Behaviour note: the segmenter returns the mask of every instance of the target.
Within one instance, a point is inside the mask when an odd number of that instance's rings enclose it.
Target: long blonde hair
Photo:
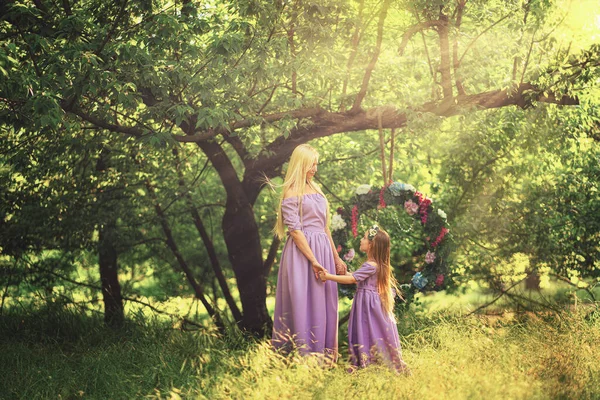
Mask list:
[[[300,217],[302,221],[302,202],[303,196],[306,192],[307,185],[310,185],[314,190],[322,195],[326,199],[320,187],[312,182],[307,182],[307,173],[318,160],[319,154],[313,147],[307,144],[300,144],[294,150],[290,158],[283,184],[281,186],[281,192],[278,210],[277,222],[274,228],[274,233],[282,240],[285,235],[285,227],[282,214],[281,206],[285,195],[288,190],[294,191],[299,200]],[[326,211],[327,219],[327,227],[329,223],[329,204],[327,201],[327,207]]]
[[[390,253],[391,243],[390,238],[387,232],[380,227],[375,236],[370,241],[370,245],[367,253],[368,257],[377,263],[377,286],[381,301],[383,311],[386,313],[392,313],[394,306],[394,301],[392,287],[398,295],[400,293],[397,282],[392,273],[390,261]]]

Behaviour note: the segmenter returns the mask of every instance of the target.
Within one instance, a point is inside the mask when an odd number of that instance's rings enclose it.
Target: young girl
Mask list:
[[[391,272],[390,259],[390,239],[388,233],[374,224],[365,234],[360,243],[360,250],[367,254],[367,260],[356,272],[338,276],[325,272],[319,274],[323,281],[330,280],[344,284],[357,284],[357,290],[353,300],[348,327],[350,362],[356,367],[362,368],[372,363],[383,362],[399,372],[408,372],[408,368],[401,356],[401,348],[397,328],[393,314],[393,288],[399,293],[396,282]]]

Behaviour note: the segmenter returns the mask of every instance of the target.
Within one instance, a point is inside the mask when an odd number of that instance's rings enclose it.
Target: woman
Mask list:
[[[283,185],[281,198],[275,232],[280,239],[284,238],[286,225],[288,236],[282,254],[278,277],[272,343],[275,348],[287,353],[296,346],[301,354],[325,354],[333,361],[337,358],[338,336],[337,284],[331,281],[323,283],[319,278],[319,272],[346,273],[346,266],[337,253],[329,228],[329,205],[321,189],[312,181],[317,170],[318,154],[310,145],[303,144],[296,147],[291,156]]]

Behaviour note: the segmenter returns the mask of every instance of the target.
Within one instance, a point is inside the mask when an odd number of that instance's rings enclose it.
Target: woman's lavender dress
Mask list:
[[[338,303],[337,284],[330,281],[324,283],[316,279],[311,265],[308,260],[300,251],[291,237],[288,237],[282,253],[277,285],[272,342],[273,346],[286,352],[297,346],[301,354],[318,353],[327,355],[336,360],[338,345]],[[307,194],[302,197],[302,222],[300,216],[298,197],[284,198],[282,205],[282,214],[285,225],[291,230],[302,230],[317,260],[329,272],[335,275],[335,263],[328,235],[324,231],[327,219],[325,198],[319,194]]]
[[[357,282],[357,289],[353,301],[349,321],[348,329],[350,362],[356,367],[364,367],[372,363],[385,363],[399,372],[408,370],[407,366],[402,359],[400,343],[396,324],[394,318],[383,311],[377,285],[376,267],[368,263],[364,263],[353,275]]]

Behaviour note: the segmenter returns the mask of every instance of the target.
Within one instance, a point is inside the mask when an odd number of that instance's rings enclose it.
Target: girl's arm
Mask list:
[[[356,284],[357,282],[353,275],[349,273],[347,271],[345,275],[334,275],[327,272],[320,272],[319,276],[324,283],[326,280],[330,280],[341,284]]]
[[[316,278],[319,279],[319,272],[326,272],[325,268],[318,262],[311,249],[303,232],[299,230],[293,230],[290,232],[290,236],[298,248],[301,252],[308,260],[311,264]]]

